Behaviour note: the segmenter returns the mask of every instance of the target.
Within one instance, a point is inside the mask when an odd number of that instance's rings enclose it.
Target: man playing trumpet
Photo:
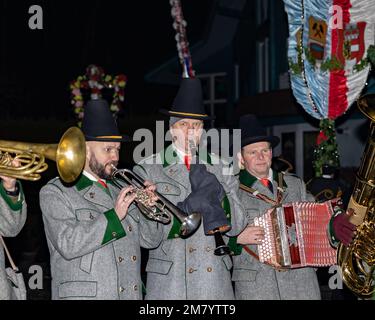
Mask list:
[[[128,186],[120,190],[109,181],[114,166],[117,166],[119,160],[120,142],[128,140],[125,136],[120,135],[106,100],[94,100],[89,102],[85,108],[82,130],[86,139],[86,161],[83,173],[73,185],[65,185],[58,177],[52,180],[40,191],[40,202],[50,254],[52,281],[52,299],[142,299],[142,286],[140,274],[140,246],[147,248],[157,247],[161,240],[161,233],[156,223],[145,219],[133,205],[136,195],[132,192],[134,187]],[[155,189],[152,185],[148,187],[150,192]],[[151,196],[151,202],[156,199]]]

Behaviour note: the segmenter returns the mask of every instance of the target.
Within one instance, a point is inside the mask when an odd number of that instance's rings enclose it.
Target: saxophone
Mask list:
[[[375,262],[375,94],[366,94],[358,99],[358,108],[371,120],[369,137],[361,161],[360,167],[357,173],[355,185],[348,207],[354,210],[354,214],[350,216],[349,221],[357,226],[356,233],[351,244],[347,247],[340,243],[338,248],[337,263],[341,268],[343,280],[347,287],[355,294],[359,297],[365,299],[370,298],[375,292],[375,280],[374,276]]]

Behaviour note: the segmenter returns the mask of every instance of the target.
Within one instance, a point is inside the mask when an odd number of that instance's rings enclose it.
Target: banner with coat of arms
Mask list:
[[[328,119],[333,120],[346,112],[351,105],[359,96],[366,82],[370,68],[369,57],[374,55],[374,40],[375,0],[284,0],[285,8],[288,16],[289,26],[289,39],[288,52],[292,90],[297,100],[310,115],[317,119]]]

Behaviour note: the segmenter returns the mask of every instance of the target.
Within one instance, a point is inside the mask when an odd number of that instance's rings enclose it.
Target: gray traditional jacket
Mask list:
[[[298,299],[320,299],[320,291],[315,270],[312,268],[307,268],[293,269],[285,271],[278,271],[270,266],[260,262],[244,250],[239,246],[232,248],[239,255],[233,256],[234,266],[232,279],[235,283],[235,289],[236,299],[246,300],[261,299],[293,300]],[[300,179],[293,175],[285,174],[283,177],[282,187],[284,190],[282,203],[301,201],[314,201],[313,197],[307,193],[304,182]],[[273,205],[264,201],[241,189],[240,192],[240,197],[245,209],[248,223],[252,224],[255,217],[260,216]],[[273,193],[258,180],[244,169],[239,173],[239,181],[247,187],[251,187],[274,200],[276,200],[276,192]],[[274,172],[273,186],[273,190],[277,190],[278,184],[278,175]],[[250,245],[249,247],[253,252],[257,253],[257,245]]]
[[[20,193],[18,201],[14,202],[11,197],[7,195],[3,186],[0,181],[0,235],[7,237],[15,237],[21,230],[25,223],[26,219],[26,214],[27,208],[24,196],[21,185],[18,181]],[[6,300],[10,299],[10,294],[9,283],[6,277],[5,270],[5,260],[4,251],[0,243],[0,300]]]
[[[195,233],[185,239],[179,237],[179,229],[180,223],[174,217],[172,223],[163,226],[164,232],[164,237],[159,247],[150,251],[149,259],[146,270],[147,272],[146,299],[203,299],[207,300],[234,299],[234,295],[230,271],[232,267],[232,262],[230,256],[214,256],[215,243],[214,236],[205,236],[202,223]],[[171,145],[166,150],[147,159],[135,167],[134,171],[156,184],[158,192],[167,198],[174,204],[185,200],[191,191],[189,172],[180,159],[176,157],[170,162],[165,155],[173,153]],[[207,158],[201,157],[201,163],[205,164],[208,171],[214,174],[222,185],[226,193],[223,203],[224,209],[226,209],[227,217],[231,219],[232,228],[229,234],[236,236],[246,225],[243,209],[237,195],[238,189],[238,183],[234,176],[225,171],[229,167],[216,156],[212,154],[207,154]]]
[[[76,184],[70,187],[64,186],[59,178],[52,179],[40,192],[40,202],[50,255],[52,282],[52,299],[96,299],[100,300],[131,299],[142,299],[142,286],[140,274],[140,265],[141,261],[140,246],[147,248],[154,248],[161,242],[162,230],[153,222],[146,220],[132,204],[127,215],[121,222],[114,211],[114,204],[120,190],[108,182],[108,189],[82,175]]]

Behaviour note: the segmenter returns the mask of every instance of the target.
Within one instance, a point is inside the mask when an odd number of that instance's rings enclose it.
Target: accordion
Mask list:
[[[265,231],[265,238],[258,247],[258,253],[260,261],[271,265],[277,268],[298,268],[308,266],[322,267],[336,264],[336,250],[332,248],[329,242],[327,232],[327,226],[333,213],[333,209],[336,204],[332,199],[323,203],[301,202],[297,202],[285,204],[279,207],[274,207],[268,210],[261,216],[254,219],[254,225],[263,227]]]

